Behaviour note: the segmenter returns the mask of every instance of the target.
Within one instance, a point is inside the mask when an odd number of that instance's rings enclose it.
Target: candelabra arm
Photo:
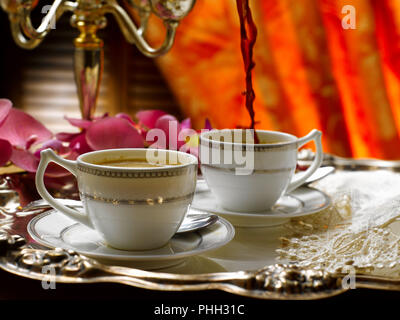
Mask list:
[[[122,7],[118,5],[115,1],[109,1],[103,8],[104,11],[113,15],[118,23],[123,34],[126,40],[131,44],[135,44],[142,53],[148,57],[152,58],[157,57],[169,51],[173,44],[176,32],[179,22],[174,20],[168,20],[164,21],[166,28],[166,35],[165,39],[163,43],[160,47],[156,49],[150,46],[142,36],[143,32],[143,28],[138,29],[130,17]]]
[[[42,42],[43,38],[41,39],[27,39],[23,34],[21,30],[21,28],[17,18],[12,15],[9,16],[11,33],[16,44],[22,48],[24,49],[28,49],[30,50],[35,48]]]
[[[37,29],[33,27],[30,17],[31,8],[22,7],[16,12],[9,12],[10,27],[13,38],[17,45],[25,49],[34,49],[39,45],[48,33],[56,20],[66,11],[73,11],[76,6],[76,3],[63,0],[56,0],[46,15]]]
[[[33,27],[30,17],[31,10],[26,8],[21,8],[21,22],[20,20],[21,27],[25,35],[29,38],[33,39],[44,38],[48,33],[52,27],[52,23],[61,15],[61,6],[64,0],[55,0],[53,4],[51,5],[50,9],[45,16],[42,21],[38,28]]]
[[[147,28],[148,22],[151,12],[147,11],[139,11],[140,26],[137,31],[137,32],[139,36],[143,36],[143,35]]]

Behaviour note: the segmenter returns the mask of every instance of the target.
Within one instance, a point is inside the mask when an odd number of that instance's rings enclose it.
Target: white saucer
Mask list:
[[[263,212],[235,212],[222,208],[217,202],[215,197],[208,188],[203,181],[199,181],[197,185],[192,207],[197,210],[211,212],[227,219],[235,226],[242,227],[262,227],[279,225],[285,223],[291,218],[306,216],[320,211],[330,206],[331,202],[329,197],[321,191],[310,187],[300,187],[289,194],[281,197],[271,210]]]
[[[101,237],[97,232],[82,225],[54,210],[50,210],[35,217],[30,221],[27,228],[30,236],[38,243],[47,247],[53,248],[57,247],[73,250],[86,256],[94,258],[105,263],[121,264],[138,267],[145,269],[154,269],[161,268],[177,264],[187,257],[200,254],[220,247],[226,244],[233,239],[235,233],[234,228],[227,220],[221,219],[212,225],[197,231],[176,235],[163,247],[158,249],[145,251],[127,251],[115,249],[106,245]]]

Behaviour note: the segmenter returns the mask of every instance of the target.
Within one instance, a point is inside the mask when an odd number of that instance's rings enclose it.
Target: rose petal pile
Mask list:
[[[29,172],[36,172],[37,167],[40,160],[40,151],[46,148],[51,148],[64,158],[75,159],[81,154],[96,150],[119,148],[141,148],[146,147],[171,149],[198,154],[198,133],[191,128],[191,122],[189,118],[180,122],[173,116],[168,114],[161,110],[151,110],[141,111],[136,114],[137,124],[128,114],[122,113],[113,116],[105,115],[88,120],[64,117],[73,126],[79,128],[79,132],[70,133],[64,132],[53,135],[45,126],[28,114],[12,107],[11,101],[4,99],[0,99],[0,166],[4,166],[10,162]],[[50,165],[45,175],[57,177],[67,175],[67,171],[56,165]],[[206,120],[205,129],[210,130],[212,125]]]

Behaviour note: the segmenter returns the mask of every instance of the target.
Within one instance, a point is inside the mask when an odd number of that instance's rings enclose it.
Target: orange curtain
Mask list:
[[[400,159],[400,1],[386,0],[250,0],[254,18],[259,31],[255,48],[255,66],[253,78],[256,96],[255,107],[257,128],[284,131],[300,136],[307,134],[312,128],[319,128],[323,133],[325,151],[344,157],[369,157],[387,159]],[[240,32],[235,0],[199,0],[190,14],[181,22],[173,49],[167,54],[156,61],[180,103],[183,113],[192,118],[195,126],[200,129],[208,117],[215,128],[246,126],[250,124],[242,93],[245,87],[244,69],[240,51]],[[164,36],[164,30],[160,21],[150,21],[149,40],[155,44],[160,43]],[[348,12],[341,12],[346,4],[355,8],[355,29],[343,29],[342,22]]]

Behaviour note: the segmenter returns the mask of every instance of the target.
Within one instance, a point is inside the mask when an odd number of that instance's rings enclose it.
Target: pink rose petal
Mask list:
[[[207,118],[206,117],[205,122],[204,129],[211,130],[213,129],[211,125],[211,123],[209,119]]]
[[[66,142],[70,142],[71,141],[81,134],[81,132],[73,133],[61,132],[56,134],[56,139],[60,141]]]
[[[156,122],[155,127],[164,131],[166,138],[166,148],[168,149],[177,150],[178,148],[178,132],[179,134],[181,128],[179,123],[175,117],[171,115],[164,115],[159,118]]]
[[[40,152],[45,149],[50,148],[56,151],[57,151],[58,154],[66,154],[70,152],[70,148],[67,147],[63,145],[61,141],[54,139],[46,141],[42,144],[41,148],[35,151],[34,155],[39,158],[40,156]]]
[[[136,126],[136,124],[128,114],[124,113],[118,113],[118,114],[114,116],[117,118],[121,118],[126,120],[133,125]]]
[[[44,141],[48,140],[52,137],[52,133],[39,122],[28,114],[20,110],[12,108],[9,111],[8,115],[0,127],[0,138],[7,140],[14,146],[17,146],[25,148],[27,144],[35,138],[35,143]]]
[[[0,140],[0,166],[5,166],[3,165],[7,164],[11,157],[12,153],[12,146],[7,140],[1,139]]]
[[[161,116],[166,115],[166,112],[165,112],[161,110],[146,110],[144,111],[140,111],[136,113],[136,118],[139,120],[140,124],[144,125],[148,128],[150,129],[155,128],[156,124],[156,122]]]
[[[72,175],[72,173],[59,165],[57,163],[51,162],[46,169],[45,174],[46,177],[52,177],[56,178],[60,177],[64,177]],[[63,158],[71,160],[76,160],[76,159],[79,155],[73,151],[70,151],[68,154],[62,155],[62,159]]]
[[[39,162],[39,158],[35,156],[35,155],[24,149],[16,148],[18,147],[13,147],[12,153],[11,160],[15,165],[29,172],[36,172]]]
[[[86,140],[88,144],[92,149],[97,150],[119,148],[138,148],[143,147],[143,140],[139,132],[126,120],[121,118],[109,117],[111,118],[106,118],[93,122],[86,132]]]
[[[63,117],[73,126],[84,129],[87,129],[91,124],[92,123],[91,120],[83,119],[74,118],[70,118],[66,116]]]
[[[198,147],[195,147],[189,146],[186,144],[182,145],[179,149],[179,151],[189,153],[197,157],[199,157],[199,153],[198,155],[199,150]]]
[[[25,149],[27,150],[36,142],[38,138],[37,135],[33,134],[35,135],[31,135],[27,140],[25,144]]]
[[[72,174],[69,171],[55,163],[50,163],[47,168],[45,172],[45,176],[48,177],[64,177]]]
[[[97,120],[109,117],[109,114],[110,113],[106,112],[102,115],[93,117],[92,121],[93,120]]]
[[[61,141],[54,139],[46,141],[42,144],[42,148],[50,148],[59,152],[59,151],[63,149],[64,146],[63,145]]]
[[[194,129],[188,128],[184,129],[183,129],[179,132],[178,139],[178,150],[180,150],[180,148],[188,142],[191,142],[189,141],[192,136],[197,135],[197,133]]]
[[[86,132],[83,132],[74,138],[70,143],[69,147],[74,151],[79,154],[87,153],[88,152],[93,151],[93,150],[88,144],[86,138]]]
[[[48,165],[48,166],[45,172],[45,176],[48,177],[52,177],[56,178],[70,176],[72,172],[70,172],[64,168],[53,162]],[[73,151],[68,154],[69,155],[63,156],[63,158],[71,160],[75,160],[76,159],[78,155],[74,152]]]
[[[187,118],[181,122],[181,129],[190,129],[191,127],[191,119],[189,118]]]
[[[37,192],[35,184],[35,177],[33,173],[30,173],[21,175],[20,174],[12,175],[8,175],[8,184],[12,190],[14,190],[18,193],[19,197],[19,201],[22,207],[26,205],[32,201],[38,199],[39,195]]]
[[[2,123],[9,113],[12,107],[12,103],[10,100],[6,99],[0,99],[0,124]]]
[[[39,164],[40,158],[28,151],[20,148],[13,147],[12,152],[11,161],[17,166],[29,172],[36,172]],[[72,174],[62,167],[54,163],[50,163],[45,171],[45,175],[51,177],[62,177]],[[75,159],[77,154],[71,153],[65,158],[71,159]]]
[[[53,177],[46,175],[44,180],[45,182],[46,188],[54,190],[61,190],[67,186],[75,186],[73,187],[77,189],[77,184],[76,180],[74,176],[70,174],[71,175],[60,177]]]

